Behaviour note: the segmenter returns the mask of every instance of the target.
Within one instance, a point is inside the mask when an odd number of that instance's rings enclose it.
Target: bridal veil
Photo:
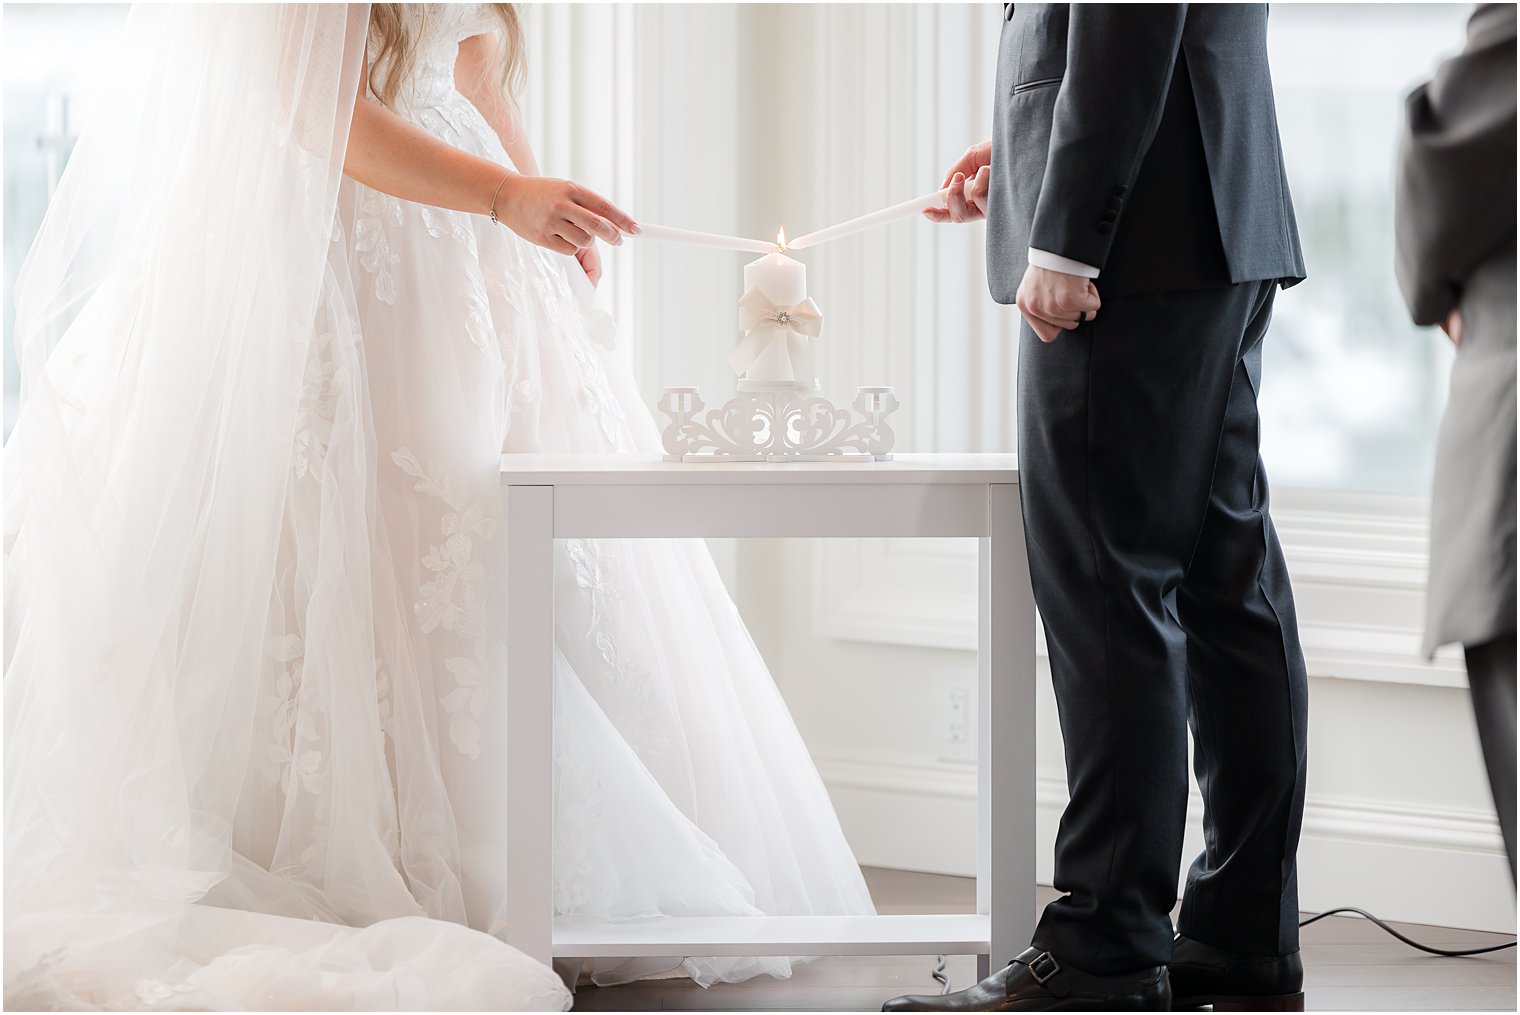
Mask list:
[[[362,412],[311,377],[314,347],[351,347],[355,330],[347,271],[331,240],[346,139],[366,47],[368,5],[192,5],[133,9],[93,119],[79,140],[15,290],[23,407],[5,453],[5,996],[7,1008],[458,1008],[564,1008],[569,997],[551,971],[484,933],[422,916],[386,878],[385,843],[395,826],[384,753],[346,728],[342,715],[386,705],[366,613],[347,600],[369,593],[365,499],[372,495]],[[230,820],[278,797],[257,793],[254,754],[272,749],[254,727],[281,707],[261,700],[264,667],[297,658],[282,620],[293,608],[302,611],[304,669],[345,677],[316,681],[289,667],[287,694],[319,695],[330,721],[280,760],[298,778],[331,779],[330,793],[288,797],[267,824],[302,832],[268,842],[234,830],[261,824]],[[318,498],[290,513],[292,448],[305,438],[324,442]],[[343,926],[345,899],[397,900],[364,930]],[[301,871],[322,870],[321,890],[287,874],[289,842],[302,843]],[[271,602],[271,588],[296,588],[300,603]],[[363,368],[360,359],[328,356],[338,370]],[[319,771],[304,754],[326,751]]]

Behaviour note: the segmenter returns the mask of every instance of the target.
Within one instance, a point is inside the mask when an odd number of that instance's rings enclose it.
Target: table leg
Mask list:
[[[554,639],[553,592],[553,486],[506,486],[505,493],[507,576],[506,595],[507,681],[506,694],[507,764],[506,781],[506,912],[503,939],[528,955],[546,964],[551,961],[553,923],[552,888],[552,692]]]
[[[990,955],[979,957],[979,977],[1001,968],[1028,945],[1034,922],[1035,850],[1035,619],[1018,488],[1012,484],[989,485],[989,536],[980,540],[979,653],[978,830],[977,912],[990,915]]]

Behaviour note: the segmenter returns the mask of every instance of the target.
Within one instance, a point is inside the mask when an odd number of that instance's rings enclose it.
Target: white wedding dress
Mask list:
[[[6,455],[6,996],[9,1007],[560,1008],[569,996],[552,972],[493,938],[512,902],[503,889],[503,649],[500,451],[656,452],[658,432],[579,266],[477,216],[404,202],[340,177],[345,89],[354,87],[368,19],[362,6],[133,12],[133,44],[196,47],[217,55],[198,67],[167,69],[140,55],[121,87],[192,138],[144,171],[141,208],[101,201],[121,152],[158,136],[139,119],[87,129],[17,291],[25,401]],[[873,911],[868,892],[805,747],[702,542],[567,540],[556,544],[554,907],[562,915],[617,919],[704,914],[859,914]],[[422,33],[421,55],[397,111],[447,144],[508,164],[497,136],[452,83],[458,41],[494,26],[481,5],[431,5],[408,10]],[[705,984],[791,971],[787,958],[598,959],[585,970],[599,984],[676,971]],[[220,144],[196,144],[196,124],[233,102],[237,136],[206,119]],[[106,235],[80,241],[74,212]],[[206,171],[175,177],[177,156]]]

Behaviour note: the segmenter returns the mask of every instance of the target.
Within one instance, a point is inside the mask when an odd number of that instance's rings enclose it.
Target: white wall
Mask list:
[[[1385,504],[1376,521],[1323,512],[1317,498],[1284,493],[1275,507],[1293,573],[1311,679],[1310,776],[1300,864],[1301,901],[1307,911],[1348,903],[1403,920],[1500,930],[1514,926],[1514,898],[1479,758],[1460,665],[1449,657],[1427,667],[1415,655],[1423,569],[1419,503]],[[954,695],[974,674],[975,549],[949,541],[922,548],[899,542],[861,540],[855,546],[787,543],[775,594],[754,590],[740,604],[753,625],[763,621],[770,636],[763,642],[863,863],[964,874],[974,871],[974,775],[966,759],[974,750],[975,716],[958,725]],[[1065,800],[1064,769],[1047,661],[1040,657],[1037,763],[1040,877],[1048,883],[1055,824]],[[1195,791],[1185,862],[1202,848]],[[951,736],[961,726],[971,733],[964,743]],[[1369,534],[1348,538],[1342,526]]]
[[[646,221],[762,237],[784,224],[792,235],[927,192],[965,145],[988,135],[998,20],[995,5],[545,6],[532,14],[536,95],[529,107],[547,171],[599,187]],[[1513,930],[1514,900],[1479,758],[1460,665],[1452,656],[1428,666],[1416,658],[1425,562],[1422,500],[1278,490],[1274,508],[1294,578],[1311,679],[1310,783],[1299,877],[1306,910],[1351,903],[1400,920]],[[865,863],[967,874],[974,868],[973,743],[952,738],[954,693],[974,670],[975,553],[969,542],[863,540],[718,544],[720,562],[819,764],[859,857]],[[1016,319],[985,296],[980,229],[905,223],[808,252],[810,290],[826,315],[819,376],[837,399],[859,384],[891,383],[903,400],[899,429],[901,450],[1012,450]],[[610,258],[608,286],[650,402],[664,384],[692,383],[719,394],[733,382],[722,358],[738,336],[733,324],[743,255],[633,242]],[[1041,876],[1048,880],[1051,841],[1065,793],[1059,734],[1046,676],[1039,702],[1038,767]],[[1195,816],[1187,856],[1200,848]]]

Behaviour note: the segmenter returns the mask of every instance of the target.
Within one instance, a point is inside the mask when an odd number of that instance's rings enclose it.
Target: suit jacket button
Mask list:
[[[1116,198],[1121,197],[1127,192],[1127,186],[1121,184],[1115,186],[1112,191],[1112,196]]]
[[[1118,210],[1122,205],[1122,200],[1116,197],[1111,197],[1107,202],[1107,207],[1112,210]]]
[[[1117,220],[1117,214],[1113,212],[1109,212],[1104,214],[1100,220],[1103,223],[1111,223]]]
[[[1103,221],[1098,224],[1097,231],[1101,234],[1105,234],[1111,231],[1112,227],[1112,222]]]

